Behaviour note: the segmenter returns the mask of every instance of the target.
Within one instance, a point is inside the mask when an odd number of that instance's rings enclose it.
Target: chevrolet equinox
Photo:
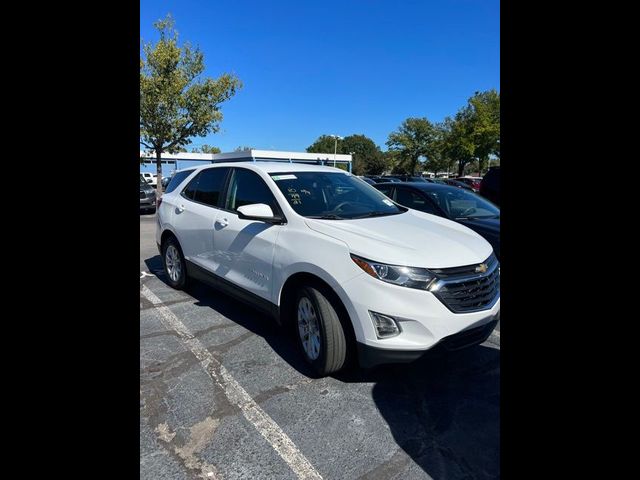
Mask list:
[[[210,165],[176,172],[159,202],[156,238],[168,282],[173,288],[182,289],[190,278],[200,280],[273,316],[279,324],[292,329],[304,357],[320,376],[340,370],[350,358],[357,358],[362,367],[415,360],[436,345],[451,351],[484,342],[500,318],[500,268],[490,244],[471,229],[447,219],[401,206],[355,176],[337,168],[315,165],[277,162],[236,162]]]

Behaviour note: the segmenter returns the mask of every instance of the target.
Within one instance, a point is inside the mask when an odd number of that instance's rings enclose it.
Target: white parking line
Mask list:
[[[299,478],[304,479],[322,479],[322,477],[281,428],[275,422],[250,396],[225,368],[171,311],[147,286],[143,284],[141,292],[155,307],[160,315],[163,324],[177,333],[182,341],[200,362],[201,366],[221,388],[230,402],[238,406],[244,416],[268,442]]]
[[[494,329],[491,333],[487,340],[489,342],[495,345],[499,348],[500,346],[500,331]]]

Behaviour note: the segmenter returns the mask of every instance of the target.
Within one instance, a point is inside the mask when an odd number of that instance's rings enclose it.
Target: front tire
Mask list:
[[[344,331],[338,313],[326,295],[320,290],[309,285],[298,290],[296,298],[294,315],[297,333],[296,337],[305,359],[320,376],[326,376],[341,369],[345,363],[347,351],[347,343]]]
[[[186,268],[186,263],[180,247],[177,241],[174,237],[170,237],[162,244],[162,257],[164,269],[167,279],[168,284],[173,288],[178,289],[183,289],[185,286],[187,281]]]

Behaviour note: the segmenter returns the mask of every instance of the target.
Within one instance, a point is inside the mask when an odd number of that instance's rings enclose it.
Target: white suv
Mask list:
[[[154,187],[157,187],[157,175],[156,173],[144,172],[140,172],[140,174],[144,179],[145,181]]]
[[[363,368],[390,362],[412,362],[437,344],[451,350],[481,343],[490,335],[500,316],[499,264],[489,243],[473,231],[453,221],[400,206],[363,181],[343,170],[321,166],[285,163],[243,162],[211,165],[176,172],[159,204],[156,238],[170,286],[183,289],[189,277],[201,280],[274,316],[281,325],[292,327],[305,358],[321,376],[341,369],[350,358],[357,358]]]

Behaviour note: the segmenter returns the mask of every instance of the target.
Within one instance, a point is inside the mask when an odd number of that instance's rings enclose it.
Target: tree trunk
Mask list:
[[[156,162],[157,178],[156,195],[158,199],[162,194],[162,173],[161,152],[160,150],[156,150]]]
[[[465,165],[463,161],[461,160],[460,159],[458,166],[458,177],[462,177],[463,176],[464,168]]]

